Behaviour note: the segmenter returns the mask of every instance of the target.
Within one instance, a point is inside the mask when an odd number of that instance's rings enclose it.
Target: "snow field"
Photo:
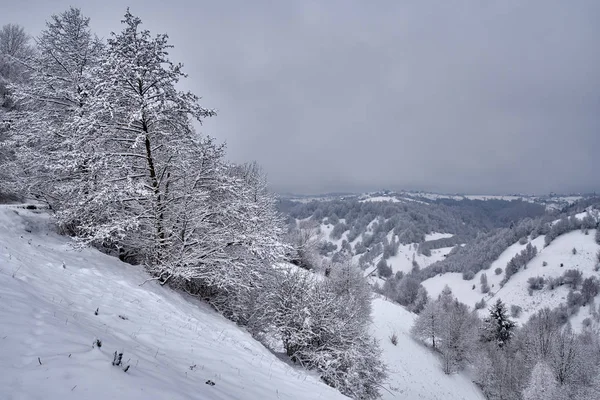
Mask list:
[[[73,399],[105,400],[111,398],[150,400],[157,399],[340,399],[345,397],[306,371],[289,365],[278,358],[241,329],[212,310],[204,303],[161,286],[152,281],[140,286],[148,277],[141,267],[131,266],[92,249],[74,250],[67,239],[50,231],[47,214],[3,207],[0,211],[0,365],[0,400]],[[131,368],[126,372],[111,364],[115,350],[123,353],[123,362]],[[102,347],[92,346],[95,339],[101,340]]]

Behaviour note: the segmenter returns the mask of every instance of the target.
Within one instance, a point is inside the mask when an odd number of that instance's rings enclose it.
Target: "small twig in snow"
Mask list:
[[[153,277],[155,278],[149,278],[145,280],[145,281],[138,285],[141,286],[142,286],[149,281],[161,280],[160,279],[162,278],[158,277]]]

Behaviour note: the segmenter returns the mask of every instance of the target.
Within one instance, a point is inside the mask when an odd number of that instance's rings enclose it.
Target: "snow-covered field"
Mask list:
[[[447,233],[431,232],[433,233],[426,234],[425,237],[425,241],[431,241],[444,238],[449,238],[454,236],[453,234]]]
[[[560,286],[551,291],[547,286],[542,290],[533,292],[532,297],[528,293],[528,287],[527,280],[531,277],[542,276],[546,278],[559,276],[569,269],[578,269],[582,271],[584,279],[593,275],[600,278],[600,273],[594,270],[596,253],[600,247],[594,240],[595,230],[590,230],[589,235],[585,235],[580,231],[573,231],[560,236],[553,241],[549,246],[545,248],[533,259],[527,265],[527,269],[522,269],[510,278],[507,284],[496,293],[496,297],[500,298],[506,303],[519,305],[524,309],[519,321],[524,322],[541,307],[548,307],[553,308],[566,301],[566,297],[569,290],[567,286]],[[576,254],[572,253],[572,248],[576,248]],[[547,266],[542,266],[545,260]]]
[[[413,244],[407,245],[400,245],[396,256],[390,257],[387,261],[388,264],[392,269],[394,273],[401,271],[405,273],[410,272],[413,267],[412,261],[414,255],[414,259],[418,264],[420,268],[424,268],[435,262],[442,260],[446,254],[447,254],[453,249],[450,247],[431,250],[431,256],[428,257],[418,253]]]
[[[142,268],[131,266],[91,249],[73,250],[68,240],[48,230],[48,218],[45,214],[3,206],[0,210],[0,345],[0,400],[107,399],[332,399],[345,398],[338,392],[322,383],[318,378],[279,359],[245,332],[210,309],[203,303],[151,282],[141,285],[148,277]],[[123,362],[131,368],[126,372],[112,364],[114,351],[123,352]],[[101,347],[92,345],[97,338],[101,341]]]
[[[426,347],[412,339],[409,332],[416,316],[398,305],[377,296],[373,302],[373,333],[380,342],[383,350],[383,358],[389,369],[390,376],[387,390],[382,390],[382,398],[386,400],[411,400],[415,399],[434,400],[483,400],[484,396],[465,374],[445,375],[442,370],[440,360],[436,354]],[[393,345],[389,338],[394,332],[398,336],[398,345]]]
[[[578,269],[582,271],[583,277],[594,276],[600,277],[600,272],[593,271],[596,261],[595,256],[600,247],[594,240],[595,230],[590,230],[588,236],[580,231],[574,231],[561,235],[544,248],[544,236],[538,237],[530,242],[538,248],[538,255],[529,262],[526,269],[522,269],[511,277],[502,289],[499,284],[505,273],[504,269],[511,258],[524,249],[525,245],[516,243],[507,248],[492,265],[490,269],[478,272],[473,280],[465,281],[460,273],[448,273],[431,278],[422,283],[432,297],[436,298],[447,284],[459,300],[472,307],[484,297],[489,304],[491,298],[499,298],[508,305],[518,305],[524,310],[517,320],[523,324],[531,315],[541,308],[546,307],[554,308],[565,301],[569,288],[564,285],[551,290],[546,286],[541,290],[535,291],[529,296],[527,280],[531,277],[541,276],[547,278],[561,276],[567,269]],[[572,320],[576,329],[587,315],[587,307],[583,307]],[[484,272],[487,276],[490,293],[486,295],[481,293],[480,277]],[[493,272],[497,268],[502,268],[502,272],[499,276]],[[576,254],[573,254],[572,248],[576,248]],[[486,313],[485,309],[479,313]]]

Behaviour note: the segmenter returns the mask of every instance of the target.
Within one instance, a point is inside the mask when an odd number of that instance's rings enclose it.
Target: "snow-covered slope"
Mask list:
[[[49,231],[47,216],[42,213],[2,206],[0,212],[0,394],[1,400],[52,399],[144,399],[336,399],[345,397],[306,372],[284,363],[245,332],[210,309],[204,304],[151,282],[141,285],[148,277],[140,267],[131,266],[91,249],[73,251],[67,239]],[[126,372],[111,363],[115,351],[123,352],[123,361],[131,368]],[[102,340],[101,348],[91,345],[97,339]]]
[[[395,400],[402,399],[411,400],[415,399],[438,400],[484,400],[483,396],[476,386],[464,374],[445,375],[442,370],[440,359],[429,349],[413,340],[409,332],[416,316],[398,305],[379,297],[373,300],[373,333],[380,342],[383,350],[383,358],[389,369],[389,382],[386,388],[390,391],[382,390],[382,398],[386,400]],[[397,345],[393,345],[389,338],[394,332],[398,338]]]
[[[543,290],[534,291],[529,296],[527,280],[531,277],[541,276],[545,278],[561,276],[568,269],[580,269],[584,278],[591,276],[600,277],[600,273],[594,270],[596,253],[600,248],[594,241],[595,230],[590,230],[588,236],[579,231],[573,231],[560,236],[553,241],[550,245],[539,252],[537,256],[528,263],[526,268],[513,275],[506,285],[497,292],[495,296],[502,299],[505,303],[510,305],[514,304],[523,307],[523,312],[518,321],[524,322],[534,313],[542,307],[556,308],[560,303],[565,302],[569,289],[566,285],[550,290],[546,284]],[[576,255],[571,251],[576,248]],[[548,266],[542,266],[545,261]]]
[[[554,308],[565,301],[569,289],[566,285],[550,290],[547,284],[542,290],[533,291],[530,296],[528,289],[528,278],[533,277],[556,278],[562,275],[567,269],[580,269],[584,277],[593,276],[600,278],[600,272],[594,271],[596,263],[596,253],[600,250],[600,246],[594,241],[595,230],[590,230],[587,235],[579,231],[573,231],[562,235],[551,242],[549,246],[544,247],[544,236],[540,236],[530,242],[538,248],[538,255],[527,264],[527,268],[523,268],[513,275],[502,288],[499,284],[505,273],[505,268],[509,260],[526,247],[517,242],[506,249],[492,265],[490,269],[478,272],[473,280],[465,281],[460,273],[446,273],[426,280],[422,283],[432,297],[436,298],[447,284],[459,300],[472,307],[477,302],[483,298],[489,303],[491,299],[499,298],[508,305],[518,305],[524,310],[516,320],[524,324],[531,315],[541,308],[546,307]],[[486,295],[481,293],[480,277],[484,272],[487,276],[491,292]],[[579,323],[574,325],[575,329],[587,315],[587,307],[583,307],[572,320]],[[494,272],[496,268],[502,268],[502,273],[497,276]],[[480,313],[486,313],[484,308]],[[575,247],[576,254],[572,254]]]

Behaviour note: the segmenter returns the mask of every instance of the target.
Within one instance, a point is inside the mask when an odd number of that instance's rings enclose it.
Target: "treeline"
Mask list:
[[[276,347],[283,346],[292,360],[318,372],[326,383],[355,398],[374,399],[384,375],[377,345],[368,334],[370,295],[361,272],[348,263],[331,263],[329,276],[320,282],[275,266],[282,261],[297,259],[302,249],[284,242],[284,223],[259,167],[253,163],[238,165],[225,161],[225,146],[194,131],[193,123],[215,115],[214,111],[201,105],[196,94],[177,90],[183,77],[182,65],[169,60],[170,45],[166,34],[153,35],[141,27],[141,20],[126,10],[121,31],[102,42],[89,28],[89,21],[78,9],[72,8],[51,18],[33,43],[20,26],[6,25],[0,33],[0,63],[2,107],[0,189],[23,198],[34,198],[48,205],[60,230],[81,245],[92,245],[127,262],[144,265],[156,281],[203,298],[230,319],[247,328],[256,337]]]
[[[430,278],[442,273],[453,272],[457,272],[462,273],[464,279],[469,280],[473,278],[478,271],[490,269],[491,265],[508,247],[517,242],[520,238],[529,236],[543,221],[526,218],[513,226],[512,228],[502,228],[486,233],[480,233],[476,238],[469,242],[464,246],[455,246],[446,258],[430,265],[422,269],[419,275],[422,280]]]
[[[545,308],[532,315],[526,324],[519,328],[512,319],[505,304],[500,299],[490,307],[488,314],[482,321],[464,305],[455,299],[447,286],[438,299],[429,301],[415,322],[411,332],[415,338],[424,342],[440,355],[444,372],[450,374],[461,370],[470,365],[474,366],[475,381],[489,400],[557,400],[598,398],[600,394],[600,340],[596,331],[600,317],[592,305],[591,315],[583,325],[582,333],[574,333],[561,306],[554,310]],[[513,312],[519,312],[515,306]]]

